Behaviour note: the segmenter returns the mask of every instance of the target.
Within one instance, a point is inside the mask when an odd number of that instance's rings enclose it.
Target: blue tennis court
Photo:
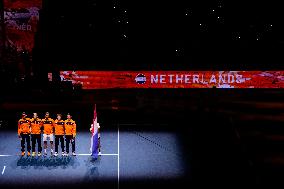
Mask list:
[[[92,161],[89,154],[91,133],[87,132],[78,132],[76,139],[76,157],[68,156],[70,157],[49,157],[20,157],[20,142],[15,131],[4,131],[0,133],[0,174],[0,185],[13,187],[22,186],[26,186],[30,187],[37,186],[54,186],[84,184],[88,183],[100,185],[107,183],[107,186],[111,188],[118,188],[118,183],[134,180],[141,180],[146,181],[164,179],[177,179],[183,177],[185,173],[185,169],[184,162],[178,138],[175,133],[167,132],[147,132],[124,129],[121,124],[117,130],[105,131],[104,129],[101,133],[102,156],[97,161]]]

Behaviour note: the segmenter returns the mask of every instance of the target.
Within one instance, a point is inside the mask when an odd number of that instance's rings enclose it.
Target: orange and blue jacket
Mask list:
[[[32,118],[30,121],[31,125],[31,134],[41,134],[42,128],[42,120],[38,118],[34,119],[36,118]]]
[[[65,133],[65,121],[63,120],[57,120],[56,118],[54,126],[55,130],[55,135],[64,135]]]
[[[43,120],[42,118],[43,132],[45,134],[49,134],[47,135],[52,134],[54,133],[54,120],[50,118],[44,118]]]
[[[74,138],[76,135],[76,123],[75,121],[71,119],[70,120],[66,119],[68,120],[65,120],[65,135],[73,135]]]
[[[30,119],[28,118],[24,119],[19,119],[18,124],[18,135],[23,134],[30,134],[31,132],[30,123]]]

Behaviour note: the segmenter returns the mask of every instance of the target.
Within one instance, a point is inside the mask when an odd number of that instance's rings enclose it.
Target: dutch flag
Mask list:
[[[97,119],[96,104],[95,106],[94,113],[93,124],[92,129],[91,133],[92,131],[91,146],[91,154],[92,158],[97,159],[98,157],[99,142],[98,141],[98,128]]]

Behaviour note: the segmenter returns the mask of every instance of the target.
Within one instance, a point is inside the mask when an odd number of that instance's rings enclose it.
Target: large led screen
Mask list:
[[[62,81],[71,81],[74,85],[78,84],[82,85],[83,89],[97,89],[120,88],[214,88],[212,87],[221,88],[284,88],[284,71],[61,71],[60,76]]]

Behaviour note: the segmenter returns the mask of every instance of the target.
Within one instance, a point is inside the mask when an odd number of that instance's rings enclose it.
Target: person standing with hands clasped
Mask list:
[[[54,131],[54,120],[50,118],[50,116],[49,112],[46,112],[45,117],[43,120],[42,118],[43,130],[44,135],[43,133],[44,150],[44,156],[47,156],[47,145],[48,139],[50,143],[51,155],[52,157],[53,155],[53,149],[54,133],[53,135]]]
[[[73,119],[72,121],[72,117],[68,112],[67,116],[67,120],[65,120],[65,132],[66,148],[66,156],[70,155],[69,154],[69,146],[71,140],[72,148],[72,155],[75,156],[76,156],[75,149],[75,145],[76,129],[76,123]]]
[[[21,142],[21,155],[24,156],[25,154],[25,142],[27,145],[27,156],[30,156],[30,152],[31,148],[30,143],[30,135],[31,131],[30,120],[31,119],[27,118],[27,114],[24,112],[22,113],[22,117],[18,122],[18,137],[20,138]]]
[[[38,156],[41,156],[42,151],[41,140],[42,124],[42,123],[41,119],[38,118],[38,114],[37,113],[33,113],[33,117],[30,121],[31,125],[31,133],[32,149],[32,155],[33,157],[36,156],[35,147],[36,149],[36,142],[38,145]]]
[[[61,144],[62,156],[65,156],[64,146],[65,148],[64,142],[65,126],[65,122],[66,121],[62,120],[62,116],[61,114],[57,114],[57,119],[55,121],[55,157],[59,156],[58,155],[58,152],[59,140]]]

